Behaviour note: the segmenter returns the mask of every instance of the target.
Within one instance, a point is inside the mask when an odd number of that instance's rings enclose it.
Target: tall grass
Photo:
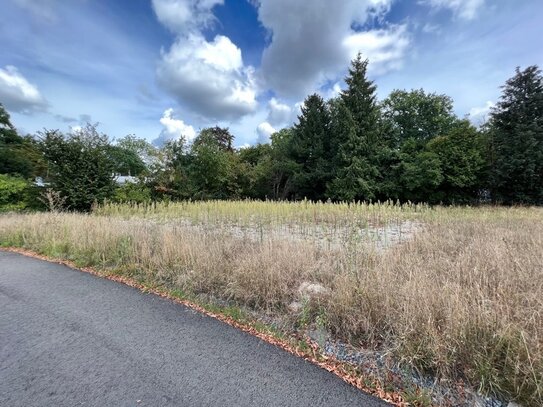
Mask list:
[[[304,318],[316,318],[336,337],[355,345],[379,349],[421,370],[449,380],[464,379],[483,392],[509,398],[532,406],[543,405],[543,210],[538,208],[430,208],[425,206],[381,204],[339,205],[332,204],[249,202],[162,203],[145,206],[105,205],[92,215],[66,214],[3,215],[0,219],[0,242],[5,245],[24,247],[57,257],[69,258],[80,264],[119,270],[133,277],[194,294],[203,294],[276,315],[291,313],[289,304],[301,300],[298,288],[304,282],[319,284],[327,289],[304,306]],[[400,243],[378,248],[364,241],[357,232],[362,227],[400,224],[413,220],[422,226]],[[315,223],[351,230],[352,242],[347,239],[339,245],[318,245],[310,239],[287,239],[285,234],[273,232],[281,225],[298,226],[312,236]],[[232,233],[225,225],[254,228],[260,224],[265,238],[254,238],[254,234]]]

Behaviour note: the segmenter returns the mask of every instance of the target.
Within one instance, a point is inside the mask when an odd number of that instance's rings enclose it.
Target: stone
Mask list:
[[[322,285],[317,283],[313,283],[305,281],[301,283],[298,289],[298,292],[301,298],[306,299],[310,299],[314,297],[321,297],[329,293],[330,290]]]
[[[296,314],[300,313],[303,307],[303,304],[297,301],[294,301],[290,303],[287,308],[293,313]]]

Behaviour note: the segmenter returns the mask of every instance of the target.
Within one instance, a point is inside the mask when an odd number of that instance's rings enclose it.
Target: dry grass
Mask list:
[[[0,243],[32,249],[48,255],[71,259],[82,265],[118,269],[134,277],[193,294],[204,294],[270,313],[283,314],[293,301],[300,301],[298,288],[302,282],[318,283],[327,288],[327,292],[306,306],[303,317],[317,318],[337,337],[354,344],[386,351],[418,369],[452,380],[463,379],[485,392],[500,395],[534,406],[543,404],[543,210],[539,208],[429,208],[425,206],[300,204],[240,202],[178,203],[151,207],[107,206],[93,215],[60,214],[3,215],[0,219]],[[401,224],[405,219],[418,222],[424,227],[403,242],[381,250],[357,237],[339,246],[324,247],[309,239],[290,240],[275,232],[280,225],[291,231],[293,226],[313,237],[314,229],[306,225],[321,224],[326,230],[355,229],[365,225]],[[259,231],[261,239],[251,238],[252,234],[230,234],[227,225],[235,225]]]

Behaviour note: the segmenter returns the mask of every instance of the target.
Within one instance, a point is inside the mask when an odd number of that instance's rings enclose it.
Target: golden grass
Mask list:
[[[289,303],[301,301],[298,288],[302,282],[318,283],[327,289],[325,293],[304,304],[304,318],[317,319],[335,336],[355,345],[380,349],[417,368],[451,380],[464,379],[484,392],[510,398],[532,406],[543,405],[543,210],[539,208],[450,208],[386,204],[364,205],[217,201],[198,203],[159,204],[147,207],[110,205],[100,208],[92,215],[48,213],[0,216],[0,244],[27,248],[49,255],[73,260],[82,265],[117,269],[131,276],[192,294],[203,294],[276,315],[289,313]],[[398,244],[379,248],[361,239],[355,231],[368,225],[400,225],[407,220],[421,223],[416,233]],[[279,226],[315,237],[311,224],[334,230],[353,228],[354,241],[332,246],[315,244],[315,239],[287,239],[284,233],[275,233]],[[227,225],[242,226],[251,233],[230,233]],[[318,238],[327,239],[321,231]]]

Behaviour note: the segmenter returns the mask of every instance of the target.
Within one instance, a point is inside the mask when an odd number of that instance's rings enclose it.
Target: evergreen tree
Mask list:
[[[379,135],[379,110],[376,100],[376,86],[367,77],[367,70],[368,60],[363,60],[360,53],[352,62],[345,81],[348,86],[346,90],[341,93],[341,100],[345,108],[340,108],[342,118],[338,120],[339,133],[334,135],[334,139],[338,138],[338,156],[335,160],[338,164],[336,175],[330,189],[329,194],[337,199],[350,200],[370,200],[375,198],[378,191],[377,181],[380,175],[378,158],[379,150],[383,147]],[[343,120],[344,124],[339,125],[339,121]]]
[[[314,94],[306,98],[301,114],[298,118],[299,122],[295,125],[290,152],[294,161],[300,166],[293,179],[298,198],[307,198],[313,200],[320,200],[324,198],[327,183],[330,179],[330,168],[331,164],[329,132],[330,126],[330,118],[328,107],[320,95]]]
[[[335,168],[334,178],[328,186],[327,194],[329,198],[342,201],[351,201],[370,196],[374,193],[372,185],[368,184],[368,179],[376,178],[377,174],[372,169],[364,150],[364,144],[359,141],[356,124],[349,110],[346,106],[344,102],[340,100],[334,107],[334,113],[332,121],[332,132],[337,143],[337,149],[334,160]]]
[[[531,66],[522,71],[517,67],[515,76],[508,80],[504,86],[502,95],[491,115],[491,133],[494,159],[492,171],[492,185],[493,195],[496,200],[509,204],[516,203],[543,204],[543,79],[540,69],[536,66]]]

